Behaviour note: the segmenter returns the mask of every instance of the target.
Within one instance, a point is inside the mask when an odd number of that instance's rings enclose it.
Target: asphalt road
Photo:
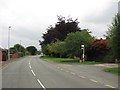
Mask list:
[[[91,65],[80,65],[76,64],[60,63],[45,61],[40,59],[39,56],[27,56],[29,57],[22,58],[11,63],[6,66],[2,71],[2,88],[42,88],[45,90],[48,88],[118,88],[118,75],[102,71],[103,67]]]

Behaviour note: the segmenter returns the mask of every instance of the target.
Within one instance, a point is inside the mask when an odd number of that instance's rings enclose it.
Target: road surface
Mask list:
[[[53,62],[42,60],[38,57],[40,56],[29,56],[17,60],[7,65],[2,71],[2,88],[43,88],[43,90],[45,90],[48,88],[118,88],[118,75],[102,71],[103,67],[91,65],[80,65],[76,64],[60,63]]]

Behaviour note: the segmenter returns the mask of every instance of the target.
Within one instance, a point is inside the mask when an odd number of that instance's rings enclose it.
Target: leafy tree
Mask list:
[[[68,34],[66,40],[65,38],[66,48],[68,50],[66,50],[69,57],[78,56],[78,57],[81,56],[82,53],[81,46],[83,43],[85,46],[86,51],[91,44],[93,40],[93,37],[89,34],[88,30],[83,30],[80,32],[70,33]]]
[[[47,45],[49,52],[50,50],[51,56],[55,56],[56,58],[56,56],[61,57],[65,57],[66,53],[65,49],[66,51],[65,42],[63,41],[58,41],[54,43],[52,43]]]
[[[11,47],[10,50],[10,54],[13,54],[17,52],[15,48],[13,47]]]
[[[110,35],[109,33],[108,35],[110,39],[110,44],[109,44],[111,48],[112,52],[113,50],[113,54],[115,58],[115,59],[120,60],[120,14],[117,14],[114,19],[109,31]]]
[[[57,41],[58,40],[62,40],[62,41],[66,38],[67,34],[73,32],[80,31],[80,27],[79,29],[78,24],[79,23],[76,18],[76,20],[71,19],[73,18],[68,17],[67,21],[65,18],[66,17],[60,16],[58,16],[58,21],[55,25],[55,27],[51,26],[51,25],[47,28],[47,32],[44,34],[43,35],[43,39],[44,39],[41,43],[40,41],[41,48],[42,46],[42,51],[45,52],[43,53],[48,55],[50,53],[46,51],[48,51],[46,47],[47,47],[47,44],[53,43]]]
[[[92,45],[90,49],[87,53],[88,53],[88,56],[89,60],[102,61],[103,61],[105,57],[109,50],[109,46],[108,48],[107,44],[109,40],[110,39],[101,39],[103,38],[94,40],[94,43],[93,41]]]
[[[26,49],[31,55],[35,55],[37,51],[36,47],[32,46],[27,47]]]
[[[22,45],[18,44],[15,44],[14,47],[15,50],[13,51],[15,51],[21,55],[21,56],[25,56],[25,49]]]

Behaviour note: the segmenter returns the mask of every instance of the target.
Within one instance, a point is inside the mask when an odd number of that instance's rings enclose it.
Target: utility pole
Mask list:
[[[11,26],[9,26],[8,29],[8,60],[10,60],[10,32]]]

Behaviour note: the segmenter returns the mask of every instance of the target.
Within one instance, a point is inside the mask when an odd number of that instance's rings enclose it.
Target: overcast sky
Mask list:
[[[12,46],[17,43],[20,43],[20,39],[21,40],[21,44],[25,47],[32,45],[36,46],[38,49],[39,50],[40,49],[39,42],[37,41],[42,40],[42,35],[45,31],[46,33],[46,28],[50,25],[54,25],[57,21],[57,15],[61,15],[66,17],[70,15],[73,19],[79,18],[78,19],[79,23],[80,21],[79,26],[82,28],[86,28],[92,31],[92,35],[99,37],[97,38],[103,37],[103,36],[106,32],[108,29],[108,25],[110,25],[115,14],[117,14],[118,8],[118,1],[120,0],[0,0],[0,39],[1,37],[0,43],[0,47],[5,48],[7,48],[8,40],[8,27],[11,26],[11,37],[10,46]]]

